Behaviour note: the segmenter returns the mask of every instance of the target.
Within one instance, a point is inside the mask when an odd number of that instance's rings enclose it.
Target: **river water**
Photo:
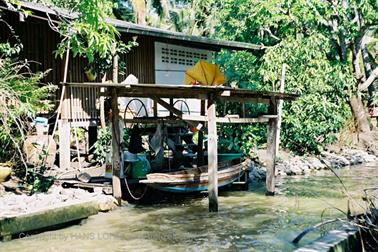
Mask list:
[[[291,251],[306,244],[326,231],[325,229],[310,233],[302,239],[297,246],[291,244],[291,240],[307,227],[328,219],[346,216],[341,211],[346,211],[348,198],[343,192],[342,186],[336,177],[330,171],[323,171],[320,175],[305,177],[285,177],[277,180],[278,195],[274,197],[265,197],[264,192],[264,184],[253,184],[248,191],[221,192],[219,199],[219,213],[208,213],[207,197],[193,198],[158,205],[144,206],[126,205],[114,211],[90,217],[79,224],[59,230],[45,232],[30,236],[25,236],[21,233],[21,238],[8,242],[0,243],[0,251],[145,251],[234,251],[238,250],[251,251]],[[351,203],[351,207],[359,212],[363,203],[360,199],[362,195],[362,189],[378,184],[378,164],[373,164],[337,170],[337,174],[341,177],[351,197],[357,200]],[[334,228],[339,224],[334,224],[326,229]]]

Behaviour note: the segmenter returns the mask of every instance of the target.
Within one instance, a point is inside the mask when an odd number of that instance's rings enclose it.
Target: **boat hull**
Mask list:
[[[140,183],[144,183],[153,188],[163,191],[173,193],[192,193],[204,191],[208,191],[208,178],[207,167],[202,167],[195,169],[190,170],[180,173],[181,172],[162,174],[150,174],[146,177],[149,179],[140,181]],[[245,172],[248,168],[250,164],[250,159],[238,164],[231,164],[231,162],[227,162],[220,164],[220,168],[218,171],[218,187],[220,188],[231,184],[243,176]]]

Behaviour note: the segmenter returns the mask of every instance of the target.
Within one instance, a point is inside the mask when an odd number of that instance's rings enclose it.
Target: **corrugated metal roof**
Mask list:
[[[148,26],[140,25],[120,20],[108,18],[107,22],[113,25],[121,32],[148,36],[157,38],[158,40],[167,42],[171,40],[175,43],[179,43],[183,45],[188,44],[188,45],[197,46],[213,50],[219,50],[223,48],[227,49],[236,50],[259,50],[265,48],[261,45],[259,45],[241,42],[231,41],[218,40],[200,36],[192,36],[182,33],[165,30]],[[56,15],[61,16],[67,18],[75,18],[79,14],[72,12],[59,8],[50,6],[41,5],[43,4],[25,2],[21,2],[23,7],[31,10],[49,14],[50,15]]]

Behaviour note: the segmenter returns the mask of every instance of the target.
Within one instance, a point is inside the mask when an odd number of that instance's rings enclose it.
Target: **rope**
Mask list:
[[[126,186],[127,189],[130,196],[135,200],[139,200],[143,198],[147,190],[147,186],[146,185],[144,191],[140,197],[138,197],[134,196],[129,187],[126,177],[124,179]]]

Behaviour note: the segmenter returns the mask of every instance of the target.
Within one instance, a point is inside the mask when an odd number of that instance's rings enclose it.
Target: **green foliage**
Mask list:
[[[37,167],[27,168],[26,175],[25,183],[26,183],[29,194],[33,194],[37,192],[47,192],[48,190],[54,182],[55,181],[55,177],[51,176],[45,176],[45,174],[47,167],[43,165]],[[46,159],[49,154],[47,150],[45,148],[39,156],[39,159],[42,161]]]
[[[28,128],[28,124],[38,111],[42,109],[49,109],[50,105],[47,99],[49,94],[56,89],[51,85],[45,85],[41,83],[42,78],[46,75],[48,71],[35,73],[31,72],[29,62],[26,60],[22,61],[18,60],[18,55],[21,51],[23,47],[14,31],[12,27],[7,24],[9,30],[18,43],[15,44],[7,43],[0,43],[0,142],[0,162],[5,162],[11,160],[18,166],[18,170],[25,175],[25,183],[29,185],[30,193],[41,191],[46,191],[52,185],[54,177],[44,177],[46,166],[31,168],[26,166],[20,147],[24,139],[24,135]],[[28,11],[21,10],[20,2],[16,0],[7,1],[5,2],[16,6],[18,10],[22,11],[24,15],[29,15]],[[44,158],[49,154],[45,151],[40,158]],[[0,22],[2,20],[0,15]]]
[[[96,156],[96,160],[101,163],[104,164],[106,160],[106,154],[110,152],[111,141],[112,135],[111,137],[111,133],[108,127],[104,128],[100,128],[98,129],[97,140],[95,144],[94,145],[94,153]]]
[[[104,61],[107,63],[111,62],[111,52],[113,44],[116,43],[117,53],[124,53],[129,51],[132,47],[138,45],[134,42],[130,42],[126,45],[122,41],[118,41],[120,35],[116,28],[105,21],[106,17],[112,14],[112,9],[113,5],[110,1],[88,0],[83,0],[78,3],[77,9],[79,13],[78,18],[70,22],[65,22],[61,23],[60,28],[61,33],[64,36],[55,54],[63,57],[67,48],[71,49],[74,57],[78,55],[86,57],[89,63],[93,63],[96,59]]]
[[[347,62],[341,62],[339,54],[339,49],[334,40],[334,34],[323,23],[332,16],[333,11],[329,4],[312,1],[285,1],[277,0],[269,1],[247,0],[239,1],[223,0],[220,5],[217,14],[220,21],[214,36],[224,39],[236,40],[267,45],[267,49],[252,55],[242,52],[233,54],[226,52],[219,53],[216,61],[224,71],[231,85],[258,90],[269,90],[278,85],[283,63],[287,66],[285,85],[285,92],[300,93],[302,98],[294,102],[285,104],[283,113],[282,136],[282,145],[299,154],[310,152],[318,152],[326,145],[335,140],[335,135],[351,115],[347,102],[354,89],[355,82],[354,77]],[[241,147],[241,135],[248,133],[244,131],[238,134],[234,132],[234,138],[240,141],[237,145]],[[256,132],[259,126],[250,127],[247,131],[251,130]],[[256,108],[252,106],[247,111],[253,109],[256,113]],[[230,136],[227,132],[224,136]]]
[[[19,157],[20,153],[16,148],[22,143],[22,137],[28,126],[27,123],[35,114],[37,110],[50,108],[48,103],[43,102],[54,89],[51,85],[41,85],[40,80],[47,73],[39,73],[35,74],[30,72],[28,62],[17,61],[7,57],[2,57],[0,60],[0,123],[2,127],[0,129],[0,143],[2,147],[0,151],[0,161],[4,162],[11,158]],[[4,48],[9,48],[9,46],[5,46]]]
[[[266,142],[266,126],[246,125],[235,125],[223,124],[219,126],[219,151],[222,153],[229,153],[242,152],[249,156],[253,155],[253,151],[260,146]]]
[[[109,127],[105,127],[107,128],[99,128],[97,132],[97,140],[95,144],[94,145],[94,153],[96,156],[96,160],[102,164],[104,164],[106,160],[106,154],[110,152],[111,148],[111,143],[112,137],[111,132]],[[123,132],[123,139],[122,143],[123,143],[122,149],[126,149],[128,148],[129,138],[130,138],[129,133],[129,129],[124,127]]]

